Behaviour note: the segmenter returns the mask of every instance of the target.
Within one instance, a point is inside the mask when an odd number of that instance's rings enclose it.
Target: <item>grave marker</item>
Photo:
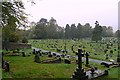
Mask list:
[[[75,69],[77,70],[75,70],[73,75],[72,76],[73,79],[81,80],[85,80],[88,79],[88,76],[86,76],[86,72],[84,72],[84,69],[82,67],[82,51],[83,53],[82,49],[78,49],[78,55],[77,53],[78,57],[78,68]]]

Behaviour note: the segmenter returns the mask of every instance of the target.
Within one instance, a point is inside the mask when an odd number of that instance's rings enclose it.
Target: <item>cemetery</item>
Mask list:
[[[81,2],[83,0],[49,0],[38,0],[40,1],[32,0],[17,0],[3,0],[1,6],[2,10],[1,14],[2,16],[0,24],[0,44],[1,42],[0,51],[0,79],[5,80],[14,80],[18,79],[23,80],[45,80],[49,79],[54,80],[120,80],[120,32],[119,28],[120,24],[116,25],[115,20],[110,18],[113,14],[114,11],[111,12],[107,9],[101,11],[100,7],[104,7],[102,0],[98,0],[101,2],[95,2],[95,6],[91,0],[89,4],[89,1]],[[112,8],[113,5],[107,6],[109,5],[105,4],[108,8]],[[108,13],[111,15],[108,18]],[[30,5],[34,6],[36,7],[30,7]],[[118,9],[118,15],[120,12]],[[34,15],[31,13],[34,12]],[[120,22],[120,19],[117,20]],[[120,1],[119,3],[118,5],[120,5]]]
[[[4,56],[2,60],[3,62],[2,66],[3,68],[3,78],[11,78],[9,77],[18,78],[22,77],[25,78],[29,77],[42,78],[70,78],[74,80],[75,79],[94,79],[109,78],[112,74],[112,78],[118,78],[119,76],[113,74],[120,74],[118,73],[119,67],[119,61],[118,52],[117,54],[118,49],[114,47],[118,46],[116,42],[113,46],[109,46],[110,48],[111,49],[107,49],[106,43],[95,43],[91,42],[87,39],[83,41],[84,40],[66,40],[66,50],[64,43],[62,39],[49,39],[47,40],[29,40],[29,44],[30,42],[32,46],[33,47],[29,49],[11,50],[3,50],[2,55]],[[105,48],[100,48],[95,45],[98,45]],[[108,54],[107,59],[105,54]],[[106,48],[107,50],[107,52],[105,52],[105,50]],[[113,73],[113,70],[117,70],[115,71]],[[62,51],[67,51],[67,53],[65,52]],[[112,56],[110,55],[112,52]],[[79,51],[80,49],[81,51],[81,52]],[[100,49],[101,51],[98,50]],[[113,50],[116,49],[115,51]],[[69,70],[69,74],[68,72]],[[80,75],[81,73],[81,77]]]

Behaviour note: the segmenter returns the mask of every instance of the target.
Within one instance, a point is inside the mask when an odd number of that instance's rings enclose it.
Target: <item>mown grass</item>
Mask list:
[[[5,56],[5,58],[4,56],[5,60],[10,61],[10,70],[9,74],[8,72],[4,72],[3,70],[3,78],[70,78],[72,73],[73,73],[73,72],[77,65],[75,64],[69,64],[59,63],[47,64],[35,63],[34,60],[34,56],[27,57],[15,56]],[[41,56],[41,60],[43,60],[42,58]]]
[[[32,55],[28,57],[16,56],[5,56],[4,59],[8,61],[9,61],[10,65],[10,72],[5,72],[3,69],[2,77],[5,78],[70,78],[72,75],[77,66],[78,65],[71,63],[73,64],[57,63],[49,64],[35,63],[34,60],[34,56]],[[118,78],[118,68],[111,68],[109,71],[109,75],[104,77],[102,77],[102,79],[105,78]],[[91,67],[96,67],[94,66],[98,67],[98,69],[105,70],[109,69],[105,67],[100,65],[101,64],[97,64],[93,62],[90,62]],[[47,56],[42,57],[40,59],[42,60],[40,61],[45,60],[47,59]],[[85,61],[83,64],[83,67],[86,68],[84,65],[85,65]]]

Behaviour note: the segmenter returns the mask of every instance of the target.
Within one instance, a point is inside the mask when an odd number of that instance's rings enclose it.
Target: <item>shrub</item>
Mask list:
[[[28,42],[27,38],[23,38],[22,41],[22,43],[28,43]]]

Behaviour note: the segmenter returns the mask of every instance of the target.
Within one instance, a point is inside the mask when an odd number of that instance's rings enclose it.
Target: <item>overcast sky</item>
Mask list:
[[[98,21],[100,25],[111,26],[116,30],[118,25],[118,1],[120,0],[34,0],[36,4],[34,5],[33,6],[30,2],[26,2],[29,0],[26,0],[25,5],[26,10],[24,11],[28,13],[28,14],[32,14],[29,17],[29,19],[32,23],[32,21],[37,22],[42,18],[45,18],[49,20],[52,17],[56,19],[58,24],[59,25],[65,28],[66,24],[70,24],[75,23],[77,25],[79,23],[81,23],[83,25],[86,23],[91,23],[89,24],[93,27],[95,26],[94,24],[96,20]]]

